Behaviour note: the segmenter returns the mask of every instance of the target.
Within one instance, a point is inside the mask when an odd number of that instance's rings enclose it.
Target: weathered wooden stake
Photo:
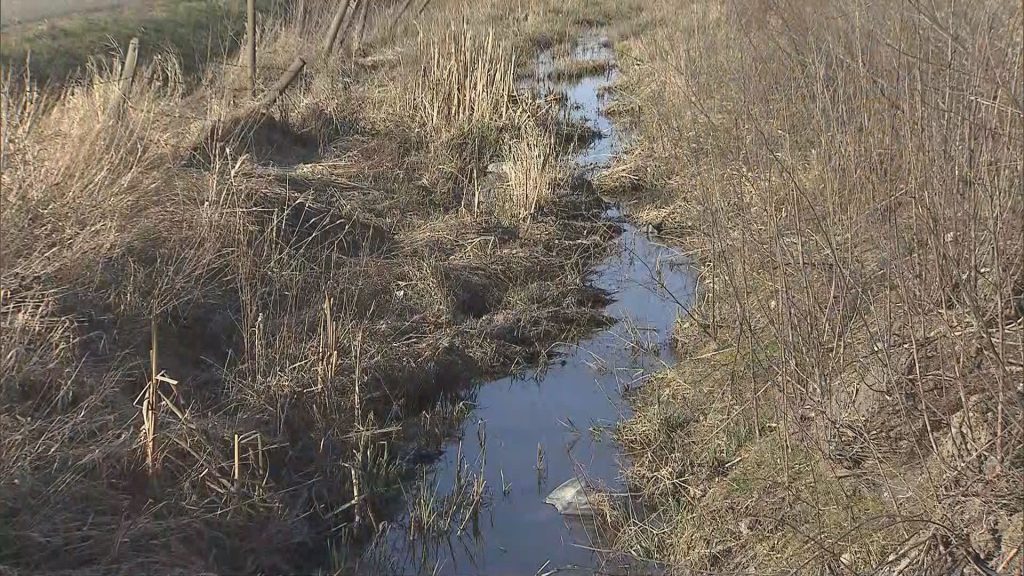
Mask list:
[[[404,1],[396,12],[394,17],[391,23],[390,28],[394,29],[398,24],[412,3],[412,0],[404,0]]]
[[[323,57],[328,57],[333,51],[351,2],[350,0],[344,0],[340,5],[332,20],[323,48]]]
[[[125,61],[122,67],[118,87],[118,92],[114,97],[110,105],[109,113],[114,115],[119,114],[122,109],[124,104],[128,101],[136,72],[138,54],[139,42],[138,38],[133,38],[130,42],[126,55]]]
[[[273,105],[291,84],[302,70],[306,64],[305,60],[299,55],[289,67],[260,102],[259,106],[264,108]]]
[[[359,13],[358,26],[356,31],[352,50],[354,55],[358,51],[361,45],[365,28],[370,1],[368,0],[362,0],[359,6],[361,9]]]
[[[211,119],[205,123],[200,133],[203,142],[223,141],[234,136],[237,132],[259,119],[268,107],[272,106],[287,89],[307,64],[301,56],[297,57],[294,61],[279,79],[262,98],[243,109],[222,119]]]
[[[251,93],[254,97],[256,93],[256,21],[255,0],[248,0],[247,5],[247,64],[249,75]]]
[[[139,38],[132,38],[129,45],[124,66],[122,70],[119,87],[122,94],[126,98],[130,91],[136,71],[139,43]]]

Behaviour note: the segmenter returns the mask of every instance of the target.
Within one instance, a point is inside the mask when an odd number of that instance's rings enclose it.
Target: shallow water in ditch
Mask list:
[[[392,530],[386,541],[392,569],[403,574],[489,575],[508,574],[618,573],[626,571],[592,548],[597,546],[592,523],[561,514],[543,500],[556,486],[575,477],[615,493],[624,490],[619,476],[624,463],[609,430],[629,412],[621,393],[642,384],[652,373],[674,363],[670,342],[675,318],[694,296],[694,280],[685,257],[647,237],[612,210],[607,215],[624,227],[615,249],[593,272],[594,284],[610,292],[614,300],[605,310],[617,323],[574,345],[561,345],[556,361],[526,376],[509,377],[483,384],[476,390],[472,412],[464,420],[461,439],[452,441],[440,459],[431,466],[425,487],[440,496],[448,493],[472,472],[486,480],[485,502],[474,523],[457,517],[446,538],[410,539],[408,526]],[[605,88],[614,80],[614,72],[567,83],[550,83],[544,79],[554,66],[550,55],[539,57],[537,84],[544,90],[563,90],[568,97],[569,113],[603,134],[575,159],[582,169],[599,170],[617,151],[620,143],[611,122],[603,113]],[[611,59],[613,53],[597,38],[583,38],[572,56],[578,59]],[[543,452],[542,465],[538,470],[538,451]]]

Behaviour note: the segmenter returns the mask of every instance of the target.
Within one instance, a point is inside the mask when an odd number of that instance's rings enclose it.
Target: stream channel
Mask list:
[[[616,207],[605,215],[623,228],[615,247],[592,273],[593,285],[610,292],[613,302],[604,310],[616,322],[576,344],[562,344],[553,364],[483,384],[475,392],[472,411],[463,421],[462,430],[425,474],[424,489],[440,498],[466,484],[469,473],[486,481],[482,505],[474,522],[455,519],[446,538],[410,538],[408,528],[393,530],[386,540],[391,567],[399,574],[487,575],[616,574],[630,571],[595,549],[600,548],[592,519],[585,514],[563,514],[545,500],[559,485],[574,480],[613,496],[624,492],[621,471],[626,464],[611,434],[615,425],[630,413],[623,394],[675,362],[671,341],[675,319],[694,298],[695,280],[687,258],[631,225]],[[592,173],[607,165],[620,148],[620,137],[605,112],[607,89],[616,78],[614,65],[605,73],[567,82],[550,81],[557,62],[547,51],[538,57],[535,82],[542,92],[564,92],[568,114],[602,133],[573,159],[580,170]],[[580,62],[600,60],[613,64],[613,53],[605,39],[587,34],[578,41],[569,58]]]

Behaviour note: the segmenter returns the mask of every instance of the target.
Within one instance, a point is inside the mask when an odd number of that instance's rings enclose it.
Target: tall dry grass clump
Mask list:
[[[111,554],[126,537],[122,518],[131,509],[152,520],[136,480],[141,454],[132,421],[140,412],[133,404],[134,346],[143,343],[141,325],[150,318],[172,314],[206,291],[223,256],[224,233],[218,229],[234,219],[228,211],[211,221],[190,205],[198,186],[188,173],[174,174],[169,159],[173,151],[160,136],[172,126],[163,115],[180,100],[180,93],[166,87],[178,76],[177,67],[158,61],[144,73],[131,94],[133,111],[114,120],[109,113],[120,70],[94,69],[89,83],[51,94],[9,79],[3,84],[3,210],[0,315],[3,327],[3,373],[0,379],[3,495],[2,563],[60,570],[92,565]],[[166,519],[138,526],[133,536],[137,550],[157,551],[168,530],[180,529],[185,520]],[[148,562],[140,556],[124,563],[127,568]],[[181,557],[187,567],[195,558]]]
[[[496,214],[505,221],[513,222],[527,220],[542,206],[551,199],[558,181],[558,156],[553,134],[542,132],[532,121],[528,120],[523,123],[521,134],[507,145],[505,160],[500,166],[500,172],[505,177],[495,194]]]
[[[621,432],[634,466],[630,476],[655,506],[654,516],[623,528],[623,545],[638,553],[667,560],[682,570],[767,572],[811,566],[839,573],[934,574],[971,570],[1006,574],[1020,567],[1022,536],[1024,329],[1024,107],[1021,4],[1007,0],[977,3],[815,2],[658,3],[654,29],[623,44],[625,81],[616,107],[635,124],[637,136],[632,154],[604,185],[646,196],[645,218],[671,240],[692,248],[702,267],[702,298],[695,317],[679,327],[680,366],[638,396],[636,415]]]
[[[461,130],[474,123],[501,125],[511,119],[515,112],[515,76],[517,69],[516,55],[508,45],[496,39],[492,29],[483,34],[470,29],[464,21],[459,25],[452,25],[440,36],[426,40],[425,52],[429,55],[418,81],[420,116],[427,129],[434,134]]]
[[[446,178],[461,208],[486,213],[512,224],[528,220],[551,194],[556,183],[557,151],[548,126],[544,126],[539,105],[517,93],[516,83],[520,70],[516,51],[509,39],[498,39],[490,27],[485,33],[474,30],[464,18],[459,24],[449,24],[443,35],[421,39],[421,52],[429,55],[422,63],[413,105],[417,113],[413,121],[434,148],[441,178],[453,174],[469,174],[470,178],[457,181]]]

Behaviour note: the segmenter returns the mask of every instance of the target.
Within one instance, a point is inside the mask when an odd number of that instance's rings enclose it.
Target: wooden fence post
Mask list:
[[[251,93],[254,97],[256,93],[256,23],[255,0],[247,0],[247,63],[249,75]]]
[[[139,43],[139,38],[132,38],[129,45],[124,66],[121,72],[120,84],[119,85],[120,91],[123,97],[127,98],[131,88],[135,75],[137,62]]]
[[[291,84],[306,65],[305,60],[299,55],[279,79],[272,87],[266,96],[260,101],[259,106],[265,108],[274,104],[277,100]]]
[[[113,97],[109,105],[107,112],[108,116],[113,117],[119,117],[123,110],[125,104],[129,101],[131,89],[136,72],[138,55],[139,39],[134,37],[130,42],[120,74],[117,93]]]
[[[333,51],[343,23],[351,2],[350,0],[345,0],[340,3],[338,11],[335,14],[328,32],[323,49],[323,57],[328,57]]]
[[[355,38],[354,38],[352,51],[353,55],[359,50],[363,38],[370,1],[368,0],[363,0],[360,3],[360,8],[358,25]]]
[[[405,0],[396,11],[389,28],[393,29],[396,28],[402,18],[412,3],[412,0]]]

